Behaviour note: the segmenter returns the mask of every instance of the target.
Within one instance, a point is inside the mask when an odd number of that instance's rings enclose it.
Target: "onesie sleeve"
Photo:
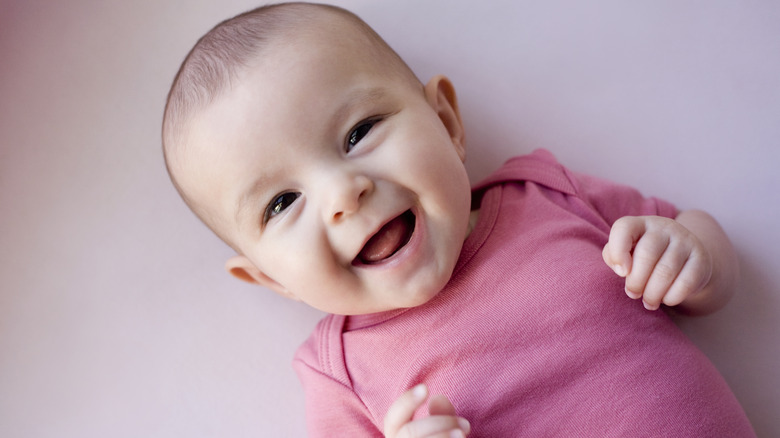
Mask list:
[[[565,171],[579,198],[591,208],[611,227],[614,222],[623,216],[634,216],[651,215],[675,218],[679,212],[673,204],[655,197],[646,197],[635,188],[605,180],[597,177],[583,174],[566,169]]]
[[[304,389],[308,435],[313,438],[348,437],[383,437],[368,409],[358,395],[353,391],[350,378],[344,362],[344,353],[341,339],[344,317],[330,314],[319,323],[310,337],[297,351],[293,362],[293,366]]]
[[[305,391],[306,405],[306,417],[308,436],[312,438],[351,437],[382,437],[383,435],[373,423],[367,408],[352,390],[343,384],[315,369],[302,361],[296,360],[294,365]]]
[[[538,149],[527,155],[511,159],[487,180],[476,186],[476,191],[497,182],[512,180],[522,180],[537,183],[568,196],[564,203],[577,214],[599,227],[608,231],[616,220],[624,216],[655,215],[671,218],[675,218],[678,212],[675,206],[668,202],[655,197],[645,197],[637,189],[600,178],[573,171],[560,164],[552,153],[544,149]]]

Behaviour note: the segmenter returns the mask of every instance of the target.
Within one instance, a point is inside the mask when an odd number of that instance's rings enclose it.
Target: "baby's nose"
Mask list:
[[[374,185],[371,179],[363,175],[349,175],[338,179],[335,183],[323,189],[329,192],[329,203],[326,212],[326,220],[333,223],[337,223],[345,219],[358,211],[368,195],[373,191]]]

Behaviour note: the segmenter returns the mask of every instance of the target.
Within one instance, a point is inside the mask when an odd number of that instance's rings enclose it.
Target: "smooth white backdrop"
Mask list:
[[[258,5],[248,0],[26,1],[0,0],[0,437],[223,437],[304,436],[303,395],[290,365],[291,356],[322,314],[227,277],[221,266],[231,252],[188,213],[167,179],[161,158],[159,132],[164,97],[181,60],[198,37],[218,21]],[[724,374],[762,437],[780,436],[780,287],[780,171],[780,2],[755,0],[531,1],[401,0],[390,2],[337,0],[372,24],[425,80],[437,73],[449,74],[457,88],[468,135],[468,169],[474,179],[484,176],[508,157],[540,146],[550,149],[569,167],[633,185],[647,194],[667,198],[682,208],[701,207],[715,215],[729,232],[741,256],[743,276],[736,299],[717,315],[679,323]]]

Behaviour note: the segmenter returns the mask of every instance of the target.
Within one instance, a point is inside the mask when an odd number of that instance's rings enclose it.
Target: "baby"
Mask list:
[[[465,171],[466,142],[453,86],[443,75],[421,84],[404,62],[370,27],[353,14],[333,6],[293,3],[262,7],[221,23],[198,42],[184,61],[169,94],[163,125],[164,153],[172,181],[190,208],[238,254],[225,263],[228,273],[329,313],[296,355],[294,365],[306,392],[310,436],[339,437],[530,436],[623,436],[738,437],[755,435],[741,408],[721,376],[660,309],[661,305],[694,315],[717,311],[729,300],[737,278],[737,260],[728,238],[708,213],[678,210],[666,201],[643,197],[635,190],[569,171],[544,150],[512,159],[473,189]]]

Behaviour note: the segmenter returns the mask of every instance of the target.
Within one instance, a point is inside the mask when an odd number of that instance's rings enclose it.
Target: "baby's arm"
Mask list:
[[[425,385],[419,384],[402,395],[391,405],[384,419],[384,436],[390,438],[411,438],[424,437],[431,438],[438,437],[447,438],[466,437],[470,431],[470,425],[466,419],[458,417],[453,406],[447,398],[441,395],[432,397],[429,406],[430,417],[412,421],[415,410],[427,399],[428,391]]]
[[[738,261],[730,241],[722,229],[709,214],[696,210],[680,212],[674,220],[657,216],[623,217],[613,224],[608,241],[603,251],[604,261],[619,275],[626,278],[626,293],[633,299],[642,298],[646,309],[655,310],[662,304],[674,306],[688,314],[708,314],[716,311],[725,305],[732,296],[738,275]]]

